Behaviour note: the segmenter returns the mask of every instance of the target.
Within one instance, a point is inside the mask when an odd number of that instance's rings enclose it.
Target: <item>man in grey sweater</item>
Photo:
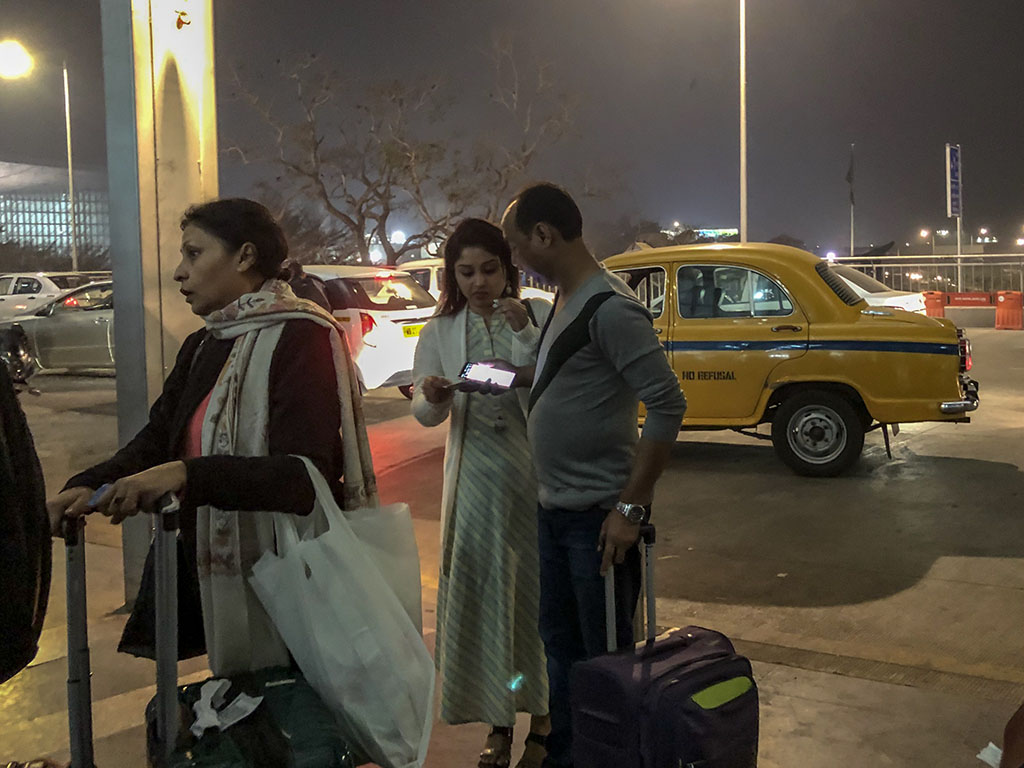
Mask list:
[[[552,729],[547,741],[545,768],[571,767],[571,719],[569,705],[569,673],[573,663],[606,652],[603,573],[616,562],[616,627],[620,647],[633,643],[632,620],[640,587],[639,527],[653,500],[654,484],[667,464],[687,404],[653,327],[650,314],[623,281],[603,268],[583,243],[581,213],[569,194],[552,184],[539,184],[521,192],[505,212],[502,225],[515,261],[558,285],[554,308],[542,333],[536,368],[518,372],[516,385],[532,385],[528,429],[539,485],[538,523],[541,566],[540,629],[548,659]],[[647,413],[642,438],[637,435],[638,400],[644,402]]]

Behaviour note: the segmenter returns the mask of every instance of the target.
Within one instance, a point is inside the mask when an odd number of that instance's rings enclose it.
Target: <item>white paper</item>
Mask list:
[[[998,768],[1001,760],[1002,750],[991,742],[977,755],[977,759],[994,768]]]

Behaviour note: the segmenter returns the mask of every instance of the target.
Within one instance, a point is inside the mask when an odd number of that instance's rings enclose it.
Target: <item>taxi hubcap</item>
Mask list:
[[[820,405],[809,405],[798,410],[791,418],[788,431],[788,444],[796,455],[804,461],[814,464],[823,464],[835,460],[842,452],[846,445],[847,436],[845,427],[840,415],[830,408]]]

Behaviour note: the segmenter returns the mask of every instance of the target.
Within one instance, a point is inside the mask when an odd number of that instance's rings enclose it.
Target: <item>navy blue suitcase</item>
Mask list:
[[[729,639],[719,632],[694,626],[671,630],[655,638],[653,571],[654,527],[645,526],[643,533],[645,543],[647,614],[647,639],[626,650],[609,653],[575,665],[571,677],[574,764],[581,768],[756,768],[757,761],[759,718],[758,694],[748,659],[738,655]],[[614,606],[614,581],[606,579],[606,606]],[[615,648],[613,622],[608,622],[608,648]]]

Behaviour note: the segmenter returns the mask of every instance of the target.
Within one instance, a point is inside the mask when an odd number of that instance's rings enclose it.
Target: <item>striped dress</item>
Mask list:
[[[536,482],[527,440],[525,415],[515,392],[498,396],[469,395],[454,507],[444,530],[438,593],[436,661],[442,676],[441,719],[448,723],[482,722],[498,726],[513,726],[517,710],[543,716],[548,710],[548,689],[543,646],[538,631],[539,572],[536,515]],[[502,315],[494,314],[489,325],[480,315],[467,312],[467,360],[511,357],[513,333]]]

